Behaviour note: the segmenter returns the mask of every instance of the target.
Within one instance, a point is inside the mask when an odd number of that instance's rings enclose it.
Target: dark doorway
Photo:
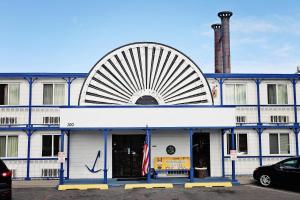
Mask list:
[[[193,163],[195,170],[195,177],[199,177],[199,178],[207,176],[210,176],[210,140],[209,133],[195,133],[193,136]]]
[[[144,139],[145,141],[145,135],[112,135],[112,145],[113,153],[112,157],[113,173],[113,178],[122,178],[119,180],[134,179],[140,178],[142,177],[141,173],[142,169],[143,149]]]

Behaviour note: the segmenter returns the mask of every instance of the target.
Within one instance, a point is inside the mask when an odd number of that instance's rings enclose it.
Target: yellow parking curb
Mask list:
[[[68,185],[60,185],[58,186],[58,190],[62,191],[63,190],[82,190],[95,189],[106,190],[108,189],[108,185],[106,184],[84,184],[70,185],[66,184]]]
[[[166,188],[168,189],[173,188],[173,184],[169,183],[147,183],[145,184],[126,184],[125,186],[125,190],[130,189],[144,188],[146,189],[161,188]]]
[[[198,182],[196,183],[185,183],[185,188],[201,187],[232,187],[232,183],[230,182]]]

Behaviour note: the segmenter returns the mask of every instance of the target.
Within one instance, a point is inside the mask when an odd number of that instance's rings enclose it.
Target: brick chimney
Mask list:
[[[223,66],[222,49],[222,33],[221,24],[214,24],[211,26],[214,31],[214,41],[215,59],[215,73],[223,73]]]
[[[229,22],[230,18],[233,14],[232,12],[228,11],[221,11],[223,12],[219,12],[218,15],[221,19],[222,31],[222,47],[223,65],[223,73],[231,73],[230,53],[230,26]]]

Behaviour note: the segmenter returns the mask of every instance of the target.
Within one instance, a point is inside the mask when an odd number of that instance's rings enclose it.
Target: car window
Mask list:
[[[296,159],[292,159],[294,160],[289,160],[281,163],[282,168],[283,167],[290,168],[298,168],[298,160]]]
[[[7,168],[5,164],[4,164],[2,160],[0,160],[0,172],[3,172],[7,170]]]

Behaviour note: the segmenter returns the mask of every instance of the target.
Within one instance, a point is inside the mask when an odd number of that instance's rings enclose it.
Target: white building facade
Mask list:
[[[141,173],[143,146],[145,142],[151,147],[149,153],[151,158],[150,167],[155,175],[147,178],[172,177],[184,177],[192,179],[196,177],[220,177],[240,175],[251,174],[256,167],[277,162],[283,159],[299,155],[299,130],[300,74],[236,74],[232,73],[204,74],[194,62],[180,51],[162,44],[145,42],[125,45],[110,52],[98,61],[89,73],[0,73],[0,156],[12,171],[14,178],[30,180],[36,178],[52,179],[61,176],[65,179],[96,179],[106,182],[112,179],[127,179],[142,178]],[[58,152],[65,152],[66,160],[62,165],[58,161]],[[158,167],[164,159],[171,160],[172,166]],[[230,149],[233,157],[237,153],[237,159],[230,159]],[[206,173],[201,175],[201,170]]]

